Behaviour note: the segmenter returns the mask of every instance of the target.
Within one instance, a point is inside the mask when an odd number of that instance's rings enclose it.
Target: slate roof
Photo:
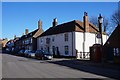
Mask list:
[[[32,36],[39,30],[37,29],[31,32],[26,35],[24,35],[20,38],[23,39],[30,37],[34,37]]]

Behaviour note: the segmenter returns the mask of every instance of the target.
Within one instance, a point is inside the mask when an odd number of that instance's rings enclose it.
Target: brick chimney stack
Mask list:
[[[85,31],[85,32],[89,32],[89,26],[88,13],[86,12],[84,12],[83,22],[84,24],[83,23]]]
[[[27,35],[29,31],[28,30],[27,28],[25,31],[25,35]]]
[[[57,23],[57,19],[56,17],[53,21],[53,27],[56,26],[57,26],[58,22]]]
[[[38,22],[38,29],[42,29],[42,21],[40,19]]]

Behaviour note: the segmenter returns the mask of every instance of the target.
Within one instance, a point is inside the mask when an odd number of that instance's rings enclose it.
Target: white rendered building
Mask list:
[[[79,52],[83,53],[86,52],[84,53],[90,52],[89,47],[92,46],[94,45],[92,44],[100,44],[101,42],[100,43],[100,38],[98,36],[99,31],[98,28],[88,21],[88,17],[87,13],[85,13],[83,18],[83,22],[76,20],[75,20],[65,23],[58,25],[57,24],[57,19],[54,19],[53,23],[53,27],[51,27],[43,33],[37,38],[37,50],[46,50],[55,55],[66,56],[73,56],[79,58],[78,54],[80,54]],[[105,43],[108,37],[106,34],[104,34],[102,35],[103,39],[103,44]]]

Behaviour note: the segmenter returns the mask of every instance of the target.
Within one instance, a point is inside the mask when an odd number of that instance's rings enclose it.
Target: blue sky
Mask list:
[[[118,3],[116,2],[3,2],[2,5],[2,38],[5,38],[12,39],[14,36],[15,35],[20,37],[25,31],[26,28],[28,28],[30,32],[38,28],[37,23],[39,19],[43,21],[43,29],[45,30],[52,26],[52,22],[54,18],[57,18],[58,20],[58,24],[63,24],[61,23],[68,22],[74,20],[78,20],[82,21],[83,19],[83,15],[85,11],[88,12],[89,19],[92,16],[96,16],[96,17],[101,13],[102,15],[107,17],[110,18],[110,17],[114,11],[118,8]]]

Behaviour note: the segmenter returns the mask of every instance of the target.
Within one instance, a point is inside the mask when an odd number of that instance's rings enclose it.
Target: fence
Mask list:
[[[90,60],[90,52],[77,52],[77,59],[86,60]]]

